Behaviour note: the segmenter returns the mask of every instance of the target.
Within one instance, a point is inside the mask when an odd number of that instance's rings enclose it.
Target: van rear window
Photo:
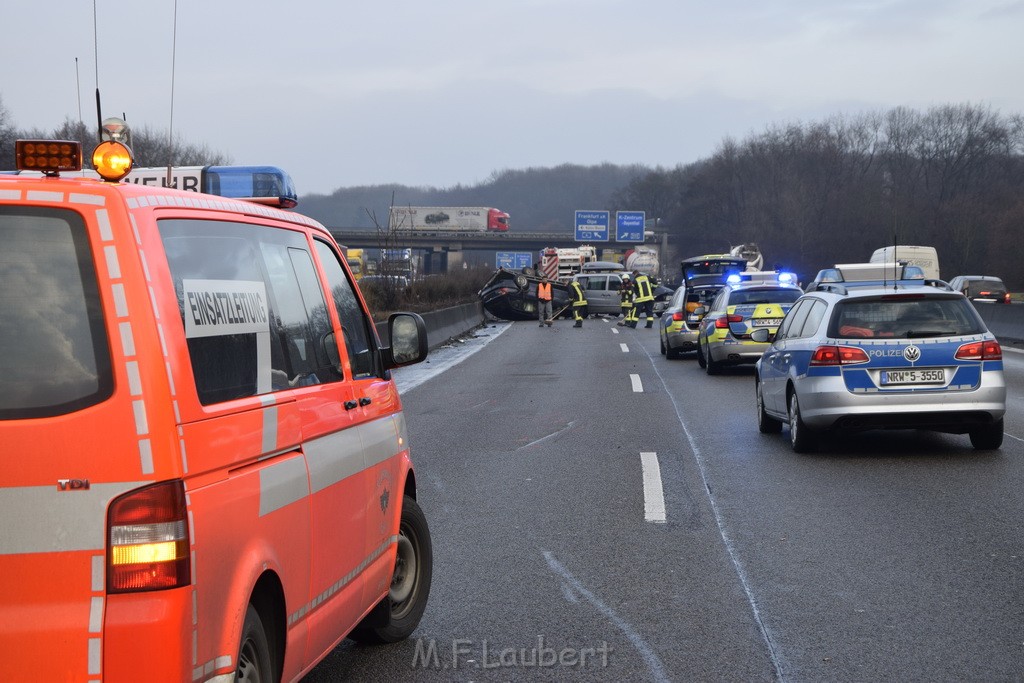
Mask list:
[[[67,209],[8,206],[0,208],[0,375],[0,419],[38,418],[64,414],[101,402],[111,395],[113,386],[112,370],[95,270],[85,224],[80,214]]]

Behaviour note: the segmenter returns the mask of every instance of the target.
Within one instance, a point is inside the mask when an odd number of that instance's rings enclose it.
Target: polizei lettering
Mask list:
[[[182,281],[183,298],[182,313],[188,338],[269,332],[270,320],[265,286],[262,281],[206,280],[186,280]]]

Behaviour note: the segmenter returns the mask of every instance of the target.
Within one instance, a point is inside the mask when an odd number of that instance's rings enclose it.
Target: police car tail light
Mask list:
[[[823,345],[816,348],[811,357],[809,365],[814,366],[834,366],[865,363],[869,362],[869,358],[866,352],[858,347],[853,347],[830,345]]]
[[[1002,360],[1001,345],[993,339],[988,341],[968,343],[960,346],[955,354],[955,358],[959,360]]]
[[[735,323],[742,323],[744,319],[742,315],[729,315],[720,317],[715,320],[715,328],[720,329],[728,329],[730,324]]]
[[[672,320],[675,322],[679,322],[684,320],[684,315],[681,311],[677,311],[672,313]]]
[[[111,502],[108,515],[107,592],[118,593],[159,590],[190,585],[190,547],[184,489],[181,481],[170,481],[150,486],[128,493]]]
[[[17,140],[15,144],[17,170],[25,170],[42,172],[46,175],[57,175],[62,171],[77,171],[82,169],[82,145],[79,141],[56,140]]]

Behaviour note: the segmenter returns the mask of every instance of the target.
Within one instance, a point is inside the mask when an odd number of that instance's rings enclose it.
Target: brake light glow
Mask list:
[[[684,320],[684,315],[681,311],[677,311],[672,313],[672,320],[675,322],[679,322]]]
[[[960,346],[955,354],[955,358],[959,360],[1002,360],[1001,345],[996,340],[988,340],[986,341],[969,343]]]
[[[869,358],[866,352],[860,347],[855,347],[831,345],[823,345],[816,348],[810,359],[810,366],[834,366],[865,363],[869,362]]]
[[[181,481],[170,481],[146,487],[126,494],[112,501],[108,513],[107,591],[115,593],[161,590],[189,585],[191,580],[190,557],[190,545],[184,489]]]
[[[715,328],[720,329],[728,329],[731,323],[742,323],[744,319],[743,316],[734,314],[720,317],[715,319]]]

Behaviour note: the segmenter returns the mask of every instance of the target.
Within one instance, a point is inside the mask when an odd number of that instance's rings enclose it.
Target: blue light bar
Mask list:
[[[727,284],[736,284],[741,282],[741,276],[736,273],[732,273],[727,278]]]
[[[297,205],[297,194],[290,176],[280,168],[271,166],[211,166],[204,169],[202,192],[230,198],[241,199],[288,208],[292,208]]]

